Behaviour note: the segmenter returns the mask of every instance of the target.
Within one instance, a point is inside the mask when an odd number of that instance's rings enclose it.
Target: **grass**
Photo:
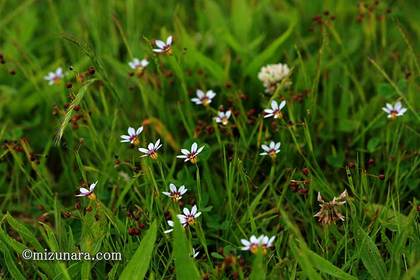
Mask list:
[[[3,143],[0,153],[0,279],[380,279],[420,279],[419,198],[420,172],[419,141],[420,107],[419,88],[419,4],[414,1],[322,1],[212,1],[102,1],[0,0],[0,49],[4,62],[0,67],[0,139]],[[20,255],[25,248],[38,251],[99,252],[121,252],[121,261],[27,261]],[[262,66],[279,62],[288,64],[291,69],[289,88],[283,84],[272,94],[267,94],[257,76]],[[316,199],[319,191],[328,202],[346,189],[349,197],[341,209],[345,220],[322,226],[314,216],[320,208]],[[137,147],[119,141],[129,126],[137,128],[142,125],[144,130],[140,137],[141,148],[160,138],[163,144],[157,160],[141,157]],[[241,251],[241,240],[260,234],[277,237],[266,253]],[[177,159],[181,148],[189,148],[194,141],[205,147],[196,165]],[[196,204],[202,213],[193,226],[182,228],[175,215]],[[263,118],[263,109],[268,108],[271,100],[287,100],[283,119]],[[155,55],[152,51],[153,41],[174,35],[173,55]],[[198,88],[215,91],[217,95],[209,107],[195,105],[190,101]],[[395,120],[388,119],[381,107],[400,100],[409,111]],[[188,191],[177,204],[163,194],[170,184],[185,185]],[[271,140],[281,143],[281,150],[275,160],[260,155],[261,145]],[[128,64],[135,57],[150,60],[141,77],[131,76]],[[50,86],[42,77],[61,66],[67,74],[61,84]],[[213,120],[220,106],[234,112],[227,126],[218,125]],[[81,187],[96,182],[96,200],[75,197]],[[167,234],[167,219],[175,220],[174,232]],[[200,252],[196,259],[190,256],[193,247]]]

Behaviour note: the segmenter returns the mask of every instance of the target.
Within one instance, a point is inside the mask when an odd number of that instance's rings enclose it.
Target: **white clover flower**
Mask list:
[[[194,250],[196,249],[192,248],[191,257],[196,258],[199,254],[201,252]]]
[[[263,84],[267,93],[273,93],[276,89],[279,83],[283,80],[289,76],[290,70],[287,64],[283,64],[279,63],[280,64],[273,64],[267,65],[261,68],[260,72],[258,74],[258,78]],[[290,85],[289,81],[286,85]]]
[[[161,40],[155,40],[156,49],[155,47],[152,52],[164,54],[168,54],[168,55],[172,54],[172,48],[173,38],[174,37],[170,36],[166,38],[166,43]]]
[[[130,127],[128,129],[128,135],[122,135],[121,138],[122,138],[121,142],[128,142],[135,145],[138,145],[140,142],[139,136],[143,130],[143,125],[136,130],[134,128]]]
[[[197,162],[197,156],[204,148],[204,146],[200,147],[197,151],[198,146],[196,142],[194,142],[191,147],[191,149],[190,151],[186,149],[181,149],[181,151],[182,155],[178,155],[177,158],[180,158],[185,159],[184,162],[190,161],[192,164],[196,164]]]
[[[94,194],[94,190],[98,181],[95,181],[97,182],[91,184],[89,188],[89,190],[85,188],[81,187],[79,190],[80,192],[81,193],[75,196],[79,197],[87,197],[92,200],[94,200],[96,199],[96,195]]]
[[[277,142],[271,141],[269,145],[264,144],[260,147],[265,151],[259,154],[262,155],[269,155],[273,160],[280,151],[280,147],[281,143],[279,142]]]
[[[268,236],[264,235],[259,236],[258,238],[254,235],[253,234],[249,240],[244,239],[240,239],[243,246],[241,249],[245,251],[249,251],[254,254],[260,249],[261,249],[263,254],[266,254],[267,248],[273,247],[273,243],[276,236],[272,236],[270,239]]]
[[[64,75],[63,71],[61,67],[60,67],[54,72],[49,72],[47,76],[44,77],[45,80],[47,80],[49,85],[59,84],[62,79],[63,79]]]
[[[265,109],[264,111],[265,115],[264,118],[273,117],[276,119],[280,118],[280,120],[283,116],[283,114],[281,111],[285,106],[286,105],[286,101],[285,100],[281,101],[280,105],[274,100],[272,100],[271,105],[271,109]]]
[[[149,62],[148,60],[144,59],[140,60],[136,58],[135,58],[130,62],[128,63],[131,69],[132,68],[134,70],[135,74],[139,77],[142,75],[145,68],[146,67],[148,66]]]
[[[188,225],[190,225],[190,226],[195,224],[196,220],[201,214],[201,212],[197,212],[197,206],[195,205],[191,208],[191,212],[188,208],[184,208],[183,211],[184,214],[178,214],[177,216],[180,222],[184,227]]]
[[[196,98],[192,98],[191,101],[198,105],[202,105],[207,106],[211,103],[212,99],[216,96],[216,93],[214,91],[210,90],[208,90],[205,94],[202,90],[198,89],[196,91]]]
[[[174,223],[172,220],[168,220],[167,222],[170,228],[170,229],[164,231],[165,234],[169,233],[173,231]]]
[[[161,148],[162,146],[162,144],[160,144],[160,139],[159,139],[155,142],[157,143],[149,143],[147,148],[139,148],[138,150],[143,153],[145,154],[140,157],[144,157],[148,156],[153,159],[155,160],[159,157],[158,156],[157,150]]]
[[[170,192],[161,192],[165,195],[169,197],[174,201],[177,201],[181,199],[184,194],[189,190],[187,189],[186,189],[184,185],[183,185],[178,188],[172,183],[169,186]]]
[[[231,117],[231,111],[229,110],[225,112],[219,111],[217,117],[216,115],[215,120],[217,123],[221,123],[223,125],[227,125],[230,117]]]
[[[392,119],[396,119],[398,117],[403,115],[407,110],[407,109],[402,106],[401,102],[398,101],[393,105],[386,103],[386,107],[381,108],[388,114],[388,118]]]

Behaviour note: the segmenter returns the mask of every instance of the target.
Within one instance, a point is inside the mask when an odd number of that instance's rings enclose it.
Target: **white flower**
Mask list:
[[[195,205],[191,208],[191,212],[188,208],[184,208],[183,211],[184,214],[178,214],[177,216],[180,222],[184,227],[188,225],[194,225],[196,220],[201,214],[201,212],[197,212],[197,206]]]
[[[403,115],[407,110],[406,108],[402,107],[401,101],[400,103],[399,101],[392,105],[386,102],[386,107],[381,108],[388,114],[388,118],[395,119],[398,117]]]
[[[225,112],[219,111],[217,117],[215,117],[215,121],[218,123],[220,123],[224,125],[227,125],[228,123],[228,121],[231,116],[231,111],[229,110]]]
[[[192,98],[191,101],[193,101],[195,104],[200,105],[208,106],[216,95],[217,94],[213,91],[212,90],[208,90],[205,94],[202,90],[198,89],[196,91],[196,98]]]
[[[167,222],[168,224],[171,228],[167,230],[164,231],[165,234],[169,233],[173,231],[174,223],[172,220],[168,220]]]
[[[186,189],[184,185],[183,185],[178,188],[173,184],[171,182],[170,186],[169,184],[170,192],[161,192],[165,195],[169,197],[174,201],[177,201],[181,199],[183,194],[184,195],[187,191],[189,189]]]
[[[122,138],[121,142],[128,142],[135,145],[138,145],[140,141],[138,136],[140,135],[143,130],[143,125],[136,130],[134,128],[130,127],[128,129],[128,135],[122,135],[121,138]]]
[[[270,238],[267,236],[263,236],[262,241],[261,239],[261,243],[263,247],[264,248],[268,248],[273,247],[274,239],[275,241],[275,236],[273,236]]]
[[[191,256],[194,258],[196,258],[199,254],[201,252],[194,250],[196,249],[192,248]]]
[[[128,63],[131,69],[132,68],[134,70],[135,74],[139,77],[143,74],[144,69],[149,63],[149,61],[145,59],[140,60],[136,58],[135,58],[130,62]]]
[[[241,248],[243,249],[241,250],[250,251],[254,253],[256,252],[261,243],[261,236],[257,238],[255,235],[252,235],[250,239],[249,240],[243,239],[241,239],[241,243],[245,246]]]
[[[191,147],[191,151],[190,151],[186,149],[181,149],[181,151],[182,155],[178,155],[177,158],[180,158],[185,159],[184,162],[190,161],[193,164],[197,163],[197,156],[204,148],[204,146],[200,147],[197,151],[198,146],[196,142],[194,142]]]
[[[85,188],[81,187],[80,190],[79,188],[80,194],[79,194],[75,196],[82,197],[87,197],[92,200],[94,200],[96,199],[96,195],[94,194],[94,190],[98,181],[95,181],[97,182],[91,184],[89,188],[89,190]]]
[[[144,157],[148,156],[153,159],[156,160],[158,156],[157,151],[157,150],[161,148],[162,144],[160,144],[160,139],[159,139],[155,142],[157,143],[149,143],[147,148],[139,148],[138,150],[143,153],[145,154],[140,157]]]
[[[273,243],[276,236],[272,236],[270,239],[268,236],[264,235],[259,236],[258,238],[254,235],[253,234],[249,240],[244,239],[240,239],[243,246],[241,249],[245,251],[249,251],[255,254],[259,249],[262,249],[263,254],[266,254],[267,248],[273,247]]]
[[[49,82],[48,84],[51,85],[55,84],[59,84],[61,80],[62,80],[64,76],[63,71],[61,67],[60,67],[54,72],[49,72],[47,76],[46,76],[43,78]]]
[[[266,109],[264,110],[265,114],[264,118],[273,117],[276,119],[278,118],[282,118],[283,116],[282,112],[281,111],[285,106],[286,105],[286,101],[284,99],[280,104],[280,105],[274,100],[272,100],[271,105],[271,109]]]
[[[170,54],[172,53],[172,49],[173,37],[171,36],[169,36],[166,41],[166,43],[161,40],[155,40],[156,49],[155,47],[153,50],[153,52],[158,53],[163,53]]]
[[[264,144],[260,147],[265,151],[259,154],[262,155],[268,155],[274,159],[276,156],[276,154],[280,152],[280,147],[281,143],[279,142],[275,143],[274,141],[271,141],[269,145]]]
[[[265,88],[265,91],[269,93],[273,93],[277,87],[277,86],[283,79],[287,78],[290,72],[290,71],[289,67],[285,64],[278,63],[280,64],[273,64],[267,65],[261,68],[260,72],[258,74],[258,78],[263,84]],[[290,86],[290,82],[286,84]]]

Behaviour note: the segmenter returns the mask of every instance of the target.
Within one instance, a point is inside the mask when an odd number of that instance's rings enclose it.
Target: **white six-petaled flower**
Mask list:
[[[64,75],[63,71],[61,67],[60,67],[54,72],[49,72],[47,76],[44,77],[45,80],[47,80],[49,85],[59,84],[62,79],[63,79]]]
[[[140,142],[139,136],[143,130],[143,125],[136,130],[134,128],[130,127],[128,129],[128,135],[122,135],[121,138],[122,138],[121,142],[127,142],[136,145],[138,145]]]
[[[79,190],[80,193],[77,195],[75,196],[82,197],[87,197],[92,200],[94,200],[96,199],[96,195],[94,194],[94,190],[98,181],[95,181],[97,182],[91,184],[89,188],[89,190],[83,187],[82,186]]]
[[[281,152],[280,151],[280,147],[281,143],[279,142],[277,142],[271,141],[269,145],[264,144],[260,147],[265,151],[259,154],[262,155],[268,155],[272,158],[275,158],[277,153]]]
[[[164,54],[168,54],[168,55],[172,54],[172,48],[173,38],[172,36],[168,36],[166,40],[166,42],[164,42],[161,40],[155,40],[156,49],[155,47],[152,52]]]
[[[196,220],[201,214],[201,212],[197,212],[197,206],[195,205],[191,208],[191,212],[188,208],[184,208],[183,210],[183,214],[178,214],[177,216],[180,222],[184,227],[188,225],[190,225],[190,226],[195,224]]]
[[[217,123],[221,123],[223,125],[227,125],[230,117],[231,117],[231,111],[229,110],[225,112],[219,111],[217,117],[216,115],[215,120]]]
[[[258,78],[263,84],[267,93],[273,93],[281,82],[289,76],[290,70],[287,64],[283,64],[279,63],[280,64],[273,64],[267,65],[261,68],[260,72],[258,74]],[[286,84],[287,86],[291,84],[289,80]]]
[[[190,161],[192,164],[196,164],[197,162],[197,156],[204,148],[204,146],[198,148],[198,146],[196,142],[194,142],[191,147],[191,149],[190,151],[186,149],[181,149],[181,151],[182,155],[178,155],[177,158],[180,158],[185,159],[184,162]]]
[[[209,90],[206,92],[203,91],[199,89],[196,90],[196,95],[197,97],[191,99],[191,101],[198,105],[202,105],[207,106],[211,103],[212,100],[216,95],[215,91]]]
[[[144,157],[148,156],[153,159],[155,160],[159,157],[158,156],[157,150],[161,148],[162,146],[162,144],[160,144],[160,139],[159,139],[155,142],[157,143],[149,143],[147,148],[139,148],[138,150],[143,153],[145,154],[140,157]]]
[[[272,100],[271,105],[271,109],[266,109],[264,110],[265,114],[264,118],[273,117],[276,119],[278,118],[282,118],[283,116],[282,112],[281,111],[285,106],[286,105],[286,101],[284,100],[279,104],[274,100]]]
[[[161,192],[165,195],[169,197],[174,201],[177,201],[181,199],[184,194],[189,190],[187,189],[186,189],[184,185],[183,185],[178,188],[172,183],[169,186],[170,192]]]
[[[388,118],[395,119],[398,117],[403,115],[407,110],[407,109],[402,106],[401,102],[398,101],[393,105],[389,103],[386,103],[386,107],[381,108],[388,114]]]
[[[266,254],[266,249],[272,247],[274,242],[275,236],[272,236],[270,239],[268,236],[264,235],[259,236],[258,238],[254,235],[253,234],[249,240],[245,239],[241,239],[241,242],[243,246],[241,249],[245,251],[249,251],[255,254],[259,249],[262,249],[263,254]]]

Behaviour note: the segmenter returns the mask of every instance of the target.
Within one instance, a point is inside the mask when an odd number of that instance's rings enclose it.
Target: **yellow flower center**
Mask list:
[[[92,192],[92,193],[87,196],[89,199],[94,201],[95,199],[96,201],[96,197],[95,193]]]
[[[282,112],[279,110],[274,112],[274,117],[277,118],[281,119],[283,116]]]
[[[188,225],[194,225],[195,224],[195,220],[193,216],[188,216],[187,221]]]
[[[258,250],[259,247],[258,244],[254,244],[256,243],[252,244],[251,243],[250,249],[251,253],[256,254]]]
[[[227,117],[223,117],[225,118],[222,118],[222,123],[223,125],[227,125],[228,124],[228,120]]]
[[[210,103],[210,102],[209,98],[205,97],[202,98],[202,103],[204,106],[208,106]]]
[[[191,154],[190,156],[189,154],[189,159],[192,164],[196,164],[197,162],[197,158],[195,154]]]
[[[135,145],[136,146],[138,146],[140,143],[140,141],[138,137],[136,136],[132,136],[131,141],[131,143]]]
[[[277,155],[276,151],[275,150],[271,150],[269,153],[269,156],[273,159],[275,159]]]
[[[155,160],[158,158],[158,154],[154,151],[149,154],[150,155],[150,159],[151,157],[154,161]]]

